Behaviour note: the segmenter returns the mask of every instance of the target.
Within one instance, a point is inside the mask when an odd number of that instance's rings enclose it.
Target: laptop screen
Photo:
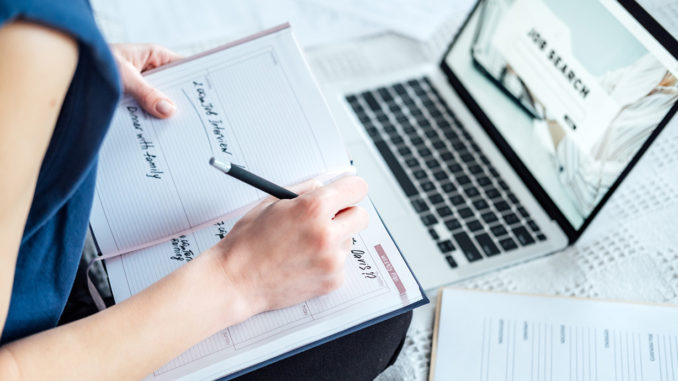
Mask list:
[[[615,0],[484,0],[479,4],[445,58],[445,63],[573,227],[578,230],[651,134],[670,113],[678,98],[678,62]]]

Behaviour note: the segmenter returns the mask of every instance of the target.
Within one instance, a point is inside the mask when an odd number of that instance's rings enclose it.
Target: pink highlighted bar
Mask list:
[[[390,261],[390,260],[381,245],[379,244],[374,247],[378,254],[381,260],[389,274],[395,285],[401,296],[406,293],[406,289],[401,280]]]

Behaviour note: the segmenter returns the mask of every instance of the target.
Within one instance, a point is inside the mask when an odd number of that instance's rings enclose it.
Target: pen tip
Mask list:
[[[215,161],[215,157],[211,157],[209,161],[210,166],[211,165],[214,165]]]

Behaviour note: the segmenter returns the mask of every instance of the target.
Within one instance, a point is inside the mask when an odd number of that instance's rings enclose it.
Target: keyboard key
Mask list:
[[[463,196],[457,194],[450,197],[450,201],[453,205],[458,206],[464,204],[465,204],[465,200]]]
[[[529,216],[529,214],[523,206],[517,208],[518,213],[524,218],[528,218]]]
[[[357,104],[358,102],[358,100],[356,96],[354,95],[348,95],[347,97],[346,95],[346,100],[352,105]]]
[[[461,209],[458,212],[461,217],[465,219],[469,218],[475,215],[474,214],[474,213],[470,208],[466,207]]]
[[[404,140],[402,137],[398,136],[392,136],[391,138],[391,142],[396,145],[404,144]]]
[[[397,129],[393,125],[389,123],[385,123],[383,126],[384,131],[390,135],[393,134],[397,134]]]
[[[445,193],[451,193],[455,191],[456,190],[456,186],[454,184],[447,182],[449,183],[444,183],[441,185],[442,189]]]
[[[483,233],[476,236],[476,240],[486,256],[491,256],[496,255],[500,253],[500,251],[491,238],[487,233]]]
[[[490,228],[490,229],[492,233],[495,237],[499,237],[508,234],[507,230],[505,229],[503,225],[497,225]]]
[[[478,199],[472,203],[476,210],[481,211],[489,207],[489,206],[486,201],[482,199]]]
[[[517,198],[513,193],[509,193],[508,195],[508,199],[514,204],[519,204],[519,200]]]
[[[420,169],[418,169],[413,171],[413,176],[418,180],[427,178],[427,174],[424,170]]]
[[[473,174],[478,174],[483,172],[483,170],[481,166],[477,165],[472,165],[467,169]]]
[[[452,218],[454,219],[445,220],[444,223],[448,230],[453,231],[461,228],[462,227],[460,222],[456,219]]]
[[[423,118],[417,118],[417,122],[418,126],[423,127],[430,127],[431,125],[431,123],[427,120]]]
[[[444,218],[453,214],[452,210],[447,206],[444,206],[437,208],[436,211],[439,216]]]
[[[457,263],[451,255],[446,255],[445,258],[446,259],[448,263],[451,268],[455,268],[458,267]]]
[[[487,212],[482,214],[481,217],[484,222],[489,224],[498,220],[497,216],[492,212],[490,211]]]
[[[475,161],[474,156],[469,153],[463,153],[465,154],[461,154],[460,157],[462,161],[468,164],[474,163]]]
[[[434,169],[440,167],[440,162],[436,159],[430,159],[426,161],[426,166],[430,169]]]
[[[515,249],[519,247],[517,245],[512,238],[508,237],[507,238],[501,239],[499,242],[502,248],[506,251],[514,250]]]
[[[428,192],[435,190],[435,186],[432,182],[428,181],[429,182],[424,182],[420,184],[421,187],[423,191]]]
[[[398,124],[409,123],[409,118],[403,114],[401,114],[396,116],[396,120]]]
[[[420,146],[424,144],[424,142],[422,138],[418,136],[411,136],[410,139],[411,144],[416,146]]]
[[[437,204],[444,203],[444,199],[443,196],[437,193],[434,194],[429,196],[429,202],[434,205]]]
[[[453,160],[454,160],[454,156],[451,152],[447,151],[439,151],[441,159],[445,161],[445,162],[449,162]]]
[[[509,188],[507,184],[502,180],[500,180],[498,184],[499,184],[500,188],[504,190],[509,190]]]
[[[479,191],[474,187],[468,187],[464,189],[464,193],[465,193],[467,197],[471,198],[475,197],[479,195]]]
[[[530,228],[533,232],[538,232],[540,230],[538,225],[532,220],[528,220],[527,223]]]
[[[438,133],[434,130],[432,129],[428,129],[430,130],[426,130],[425,135],[426,136],[431,139],[438,139],[439,137]]]
[[[447,180],[450,177],[443,171],[438,171],[434,173],[434,178],[439,181]]]
[[[505,211],[510,210],[510,208],[509,204],[504,201],[505,200],[495,201],[494,205],[497,210],[501,212]]]
[[[483,176],[483,177],[476,178],[476,182],[481,186],[484,187],[492,184],[492,180],[487,177]]]
[[[403,126],[403,130],[406,134],[411,135],[418,135],[417,131],[414,127],[407,125],[408,126]]]
[[[398,149],[398,153],[402,156],[407,156],[412,154],[412,152],[410,148],[408,147],[402,147]]]
[[[537,239],[540,241],[544,241],[548,238],[545,235],[540,233],[540,234],[537,235]]]
[[[517,223],[520,221],[518,217],[514,214],[512,213],[510,213],[503,216],[503,218],[507,225],[512,225]]]
[[[455,250],[454,244],[449,240],[445,240],[445,241],[438,242],[437,244],[442,253],[447,253],[451,252]]]
[[[381,139],[379,132],[379,131],[376,127],[372,126],[368,127],[365,127],[365,129],[369,136],[374,139]]]
[[[432,141],[432,145],[435,149],[439,151],[444,149],[446,148],[446,144],[443,141],[439,140],[434,140],[436,141]]]
[[[428,231],[431,236],[434,240],[438,240],[439,238],[439,236],[435,229],[431,228],[429,228]]]
[[[454,149],[454,150],[459,151],[457,152],[463,151],[466,149],[466,145],[462,142],[459,140],[455,141],[451,141],[451,144]]]
[[[527,229],[521,226],[518,227],[514,228],[513,227],[512,231],[522,246],[530,245],[531,244],[535,243],[535,241],[527,230]]]
[[[395,84],[393,87],[397,94],[402,95],[407,93],[407,91],[403,85],[401,84]]]
[[[375,141],[374,143],[386,163],[403,190],[408,197],[418,194],[418,192],[416,188],[386,143],[382,141]]]
[[[458,173],[462,171],[463,171],[463,169],[459,164],[455,163],[453,164],[448,165],[448,169],[453,173]]]
[[[379,94],[383,100],[389,102],[394,100],[393,96],[389,93],[388,89],[387,89],[383,87],[377,90]]]
[[[460,175],[455,178],[458,184],[463,185],[469,184],[471,180],[470,179],[468,176],[464,175]]]
[[[375,114],[378,121],[385,123],[389,122],[389,119],[387,115],[382,113],[379,113]]]
[[[469,230],[470,230],[473,232],[475,232],[483,229],[483,225],[477,220],[472,220],[466,224]]]
[[[418,152],[420,156],[425,157],[431,156],[432,154],[431,150],[425,147],[418,149]]]
[[[420,217],[425,226],[430,226],[436,224],[438,221],[434,216],[430,214],[427,214]]]
[[[490,173],[493,177],[498,178],[499,176],[499,174],[494,167],[490,167],[489,171]]]
[[[493,199],[499,197],[500,197],[500,195],[499,191],[494,188],[489,188],[485,190],[485,193],[488,198]]]
[[[453,235],[453,237],[456,242],[466,258],[469,262],[473,262],[482,259],[482,256],[466,233],[461,232]]]
[[[416,212],[420,213],[423,212],[427,211],[430,209],[428,205],[424,200],[420,199],[415,199],[411,202]]]
[[[405,162],[408,167],[410,167],[410,168],[419,166],[419,160],[415,158],[410,158],[405,161]]]
[[[365,92],[361,94],[362,97],[370,108],[374,111],[379,111],[381,110],[381,106],[380,104],[370,92]]]
[[[458,136],[456,132],[449,128],[444,131],[444,136],[449,140],[458,140]]]

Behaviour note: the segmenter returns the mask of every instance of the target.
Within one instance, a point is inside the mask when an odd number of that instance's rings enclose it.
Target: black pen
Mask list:
[[[213,157],[209,160],[209,164],[224,173],[250,185],[262,191],[279,199],[288,199],[297,198],[297,194],[273,183],[229,162],[220,162]]]

